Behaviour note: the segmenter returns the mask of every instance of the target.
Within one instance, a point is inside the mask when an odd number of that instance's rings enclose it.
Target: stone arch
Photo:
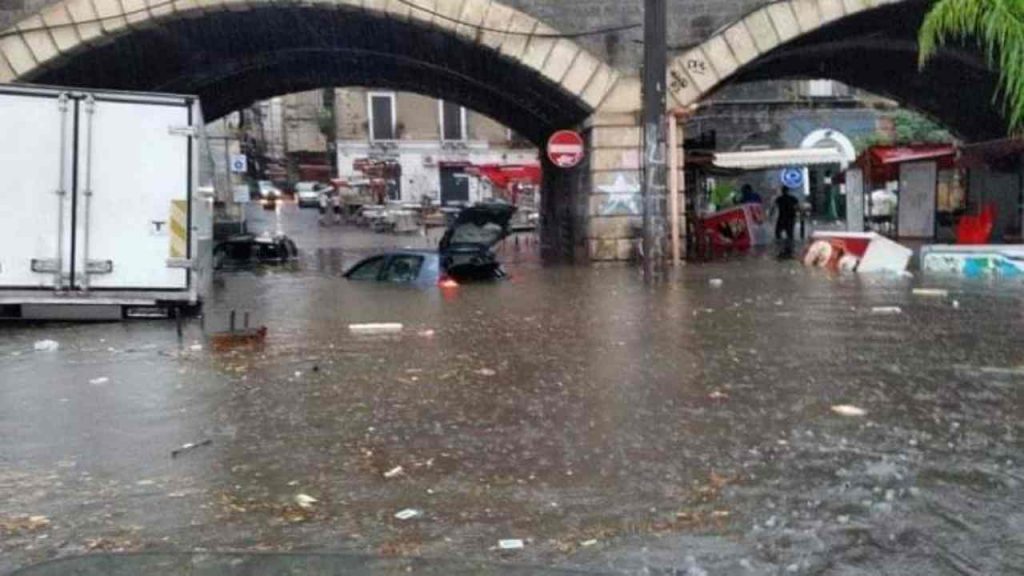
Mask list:
[[[815,130],[807,134],[802,140],[800,146],[802,148],[811,148],[820,147],[824,144],[832,143],[835,146],[828,146],[833,147],[839,150],[843,156],[844,160],[843,169],[845,169],[848,164],[852,164],[856,158],[856,150],[852,141],[844,134],[838,130],[827,128]],[[804,166],[803,192],[806,197],[810,192],[810,186],[809,169]]]
[[[842,18],[901,0],[786,0],[773,2],[756,9],[715,33],[709,38],[672,61],[669,68],[669,89],[676,103],[683,106],[695,103],[732,77],[737,71],[775,49],[801,36],[812,32]]]
[[[0,33],[0,82],[27,82],[87,88],[196,94],[200,97],[208,121],[262,99],[281,94],[329,86],[364,86],[416,92],[456,102],[500,121],[541,147],[556,129],[577,127],[587,132],[595,148],[607,145],[590,134],[596,124],[636,125],[630,114],[640,101],[637,81],[608,65],[540,20],[496,0],[60,0]],[[556,258],[580,254],[593,235],[603,233],[591,226],[588,200],[594,177],[604,165],[594,159],[570,174],[545,166],[542,244],[545,253]],[[601,158],[618,157],[618,148],[601,151]]]
[[[157,34],[162,30],[187,36],[185,23],[209,19],[236,17],[241,23],[247,15],[306,11],[321,21],[311,26],[320,26],[325,18],[358,22],[357,27],[392,26],[397,31],[393,35],[424,40],[419,55],[414,45],[404,54],[393,55],[393,69],[436,63],[429,38],[445,38],[448,44],[457,45],[494,58],[497,66],[529,72],[539,87],[525,86],[523,92],[553,94],[576,107],[575,114],[567,114],[579,122],[600,105],[620,78],[620,73],[547,25],[529,15],[494,0],[312,0],[301,2],[270,0],[64,0],[27,17],[0,35],[0,82],[39,81],[79,85],[78,79],[87,84],[89,75],[62,74],[58,72],[80,64],[81,57],[121,42],[125,60],[135,57],[134,47],[125,39]],[[164,81],[152,86],[120,79],[97,87],[172,91],[189,89],[189,83]],[[307,65],[332,54],[306,52],[296,51],[290,61],[296,65]],[[371,61],[362,51],[367,46],[358,46],[339,56],[347,61]],[[236,76],[245,74],[241,66],[224,72]],[[443,91],[444,85],[422,89],[429,93]],[[242,38],[242,23],[230,31]],[[117,63],[109,47],[107,64]],[[475,104],[487,104],[487,98],[477,95]],[[321,26],[318,33],[330,35],[330,29]],[[280,52],[280,47],[269,47],[263,52]],[[93,66],[93,76],[102,76],[102,71]],[[200,62],[191,73],[204,70]],[[306,86],[311,82],[299,80],[294,84]],[[292,29],[292,33],[303,34],[303,29]],[[266,66],[282,66],[279,61]],[[227,110],[216,110],[214,116]]]
[[[999,105],[993,103],[998,77],[981,54],[971,45],[946,46],[923,70],[918,68],[916,33],[932,2],[925,0],[780,0],[758,8],[721,29],[671,62],[666,80],[675,105],[685,106],[698,102],[729,83],[788,78],[830,78],[888,97],[937,119],[966,141],[1006,136],[1006,123]]]

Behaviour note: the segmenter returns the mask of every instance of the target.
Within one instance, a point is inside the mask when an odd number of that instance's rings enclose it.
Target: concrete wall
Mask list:
[[[326,140],[320,130],[320,117],[324,109],[321,91],[308,91],[286,95],[281,100],[283,104],[284,128],[283,135],[285,140],[284,144],[286,152],[326,152]]]

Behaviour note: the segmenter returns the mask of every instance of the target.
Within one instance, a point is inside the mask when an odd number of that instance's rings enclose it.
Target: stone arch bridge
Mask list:
[[[639,79],[641,0],[23,0],[0,2],[0,82],[30,82],[98,88],[193,93],[201,96],[209,120],[266,97],[326,86],[356,85],[413,91],[454,101],[493,117],[540,145],[557,128],[578,127],[587,133],[591,150],[583,167],[569,173],[545,165],[544,244],[550,252],[600,260],[628,258],[633,255],[639,209],[640,87]],[[831,78],[887,96],[932,115],[968,141],[1004,135],[1002,114],[993,101],[995,77],[982,56],[968,46],[945,50],[924,70],[917,70],[916,29],[931,3],[927,0],[723,0],[717,1],[669,0],[669,36],[675,52],[666,75],[672,106],[699,103],[731,83],[788,78]]]

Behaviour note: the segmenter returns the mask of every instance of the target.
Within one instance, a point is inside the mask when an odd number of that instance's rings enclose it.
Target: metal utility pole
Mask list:
[[[643,106],[643,182],[642,186],[643,208],[643,271],[645,281],[651,281],[660,273],[664,263],[663,253],[665,236],[664,207],[666,184],[666,152],[665,148],[666,132],[665,128],[667,52],[666,33],[666,0],[645,0],[644,19]]]

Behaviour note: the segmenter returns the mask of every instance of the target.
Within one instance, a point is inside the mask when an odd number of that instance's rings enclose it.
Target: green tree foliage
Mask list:
[[[893,135],[876,134],[866,138],[859,139],[854,143],[858,153],[868,147],[874,145],[904,145],[915,144],[948,143],[954,140],[952,135],[942,126],[926,117],[911,111],[900,109],[888,116],[891,120],[893,125]]]
[[[922,68],[947,42],[976,42],[985,52],[991,66],[997,67],[1000,80],[999,89],[1003,102],[1010,132],[1019,132],[1024,122],[1024,0],[938,0],[926,16],[919,31],[919,55]]]

